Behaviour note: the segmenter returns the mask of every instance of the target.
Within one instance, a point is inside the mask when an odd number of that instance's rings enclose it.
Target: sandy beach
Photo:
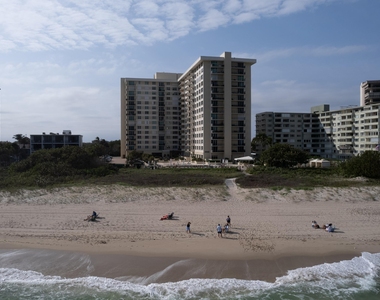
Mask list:
[[[63,188],[48,190],[24,190],[16,193],[0,192],[0,249],[35,249],[89,254],[94,266],[91,275],[108,277],[149,276],[166,269],[165,275],[150,280],[163,281],[176,281],[191,278],[223,278],[256,279],[272,281],[292,269],[348,259],[359,255],[363,252],[380,253],[380,187],[352,188],[318,188],[309,190],[240,189],[232,180],[228,180],[225,186],[205,188],[135,188],[118,185]],[[231,218],[232,229],[221,238],[217,238],[216,225],[225,225],[228,214]],[[319,224],[332,223],[336,228],[335,233],[328,233],[321,229],[312,229],[311,220],[316,220]],[[83,221],[94,209],[101,217],[95,222]],[[173,211],[175,219],[160,221],[161,216]],[[191,221],[191,234],[186,233],[186,223]],[[64,274],[72,277],[78,274]],[[192,272],[187,272],[192,265]]]

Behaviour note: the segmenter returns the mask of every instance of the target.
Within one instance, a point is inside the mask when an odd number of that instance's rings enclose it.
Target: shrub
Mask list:
[[[294,148],[287,144],[283,144],[277,143],[270,147],[261,154],[260,158],[260,162],[265,165],[269,167],[276,167],[287,168],[295,166],[298,164],[303,164],[307,162],[309,157],[309,154],[299,149]]]
[[[92,151],[88,152],[80,147],[69,147],[54,149],[45,149],[34,152],[31,156],[24,160],[12,164],[9,168],[6,182],[2,182],[2,186],[36,186],[46,186],[59,183],[62,183],[81,178],[86,178],[91,176],[96,177],[110,175],[118,172],[118,168],[110,164],[102,163],[99,159],[96,152]]]
[[[378,179],[380,178],[380,152],[374,151],[365,151],[363,154],[353,157],[346,161],[340,164],[340,169],[343,175],[351,177],[357,177],[361,176],[369,178]]]

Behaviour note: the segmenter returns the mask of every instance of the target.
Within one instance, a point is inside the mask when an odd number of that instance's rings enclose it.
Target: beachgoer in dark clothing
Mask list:
[[[231,219],[229,215],[228,215],[226,220],[229,227],[231,227]]]

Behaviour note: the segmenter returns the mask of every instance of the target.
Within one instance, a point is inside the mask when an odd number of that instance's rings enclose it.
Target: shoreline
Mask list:
[[[274,283],[278,277],[285,276],[288,271],[329,263],[337,263],[344,260],[349,260],[361,256],[362,252],[338,250],[328,251],[321,253],[293,253],[250,255],[234,259],[215,257],[217,258],[195,256],[191,257],[179,256],[156,255],[155,252],[135,254],[116,252],[110,252],[106,250],[96,251],[87,251],[83,248],[73,249],[51,248],[47,249],[39,247],[23,248],[18,245],[0,243],[0,248],[2,252],[17,250],[44,252],[44,256],[48,252],[50,263],[54,263],[55,258],[77,254],[88,257],[91,267],[91,271],[76,270],[75,272],[64,270],[60,273],[56,269],[51,273],[45,269],[44,275],[56,275],[69,278],[92,276],[111,278],[145,284],[154,283],[175,282],[194,278],[205,279],[217,279],[230,278],[242,280],[258,280]],[[31,256],[26,255],[25,259]],[[41,271],[37,269],[33,271]]]

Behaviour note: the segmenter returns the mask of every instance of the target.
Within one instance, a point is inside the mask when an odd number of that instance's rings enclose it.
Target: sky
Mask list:
[[[311,107],[322,104],[330,104],[330,110],[337,110],[347,105],[360,105],[359,83],[369,80],[380,80],[380,40],[379,36],[380,20],[380,1],[376,0],[90,0],[0,0],[0,141],[15,141],[12,136],[19,134],[61,133],[65,130],[71,130],[73,134],[83,135],[83,142],[90,142],[97,137],[110,141],[120,139],[120,78],[126,77],[143,78],[152,78],[156,72],[184,72],[201,56],[220,56],[224,51],[232,52],[232,57],[253,58],[258,61],[252,68],[252,137],[255,137],[255,115],[264,111],[285,112],[309,112]]]

